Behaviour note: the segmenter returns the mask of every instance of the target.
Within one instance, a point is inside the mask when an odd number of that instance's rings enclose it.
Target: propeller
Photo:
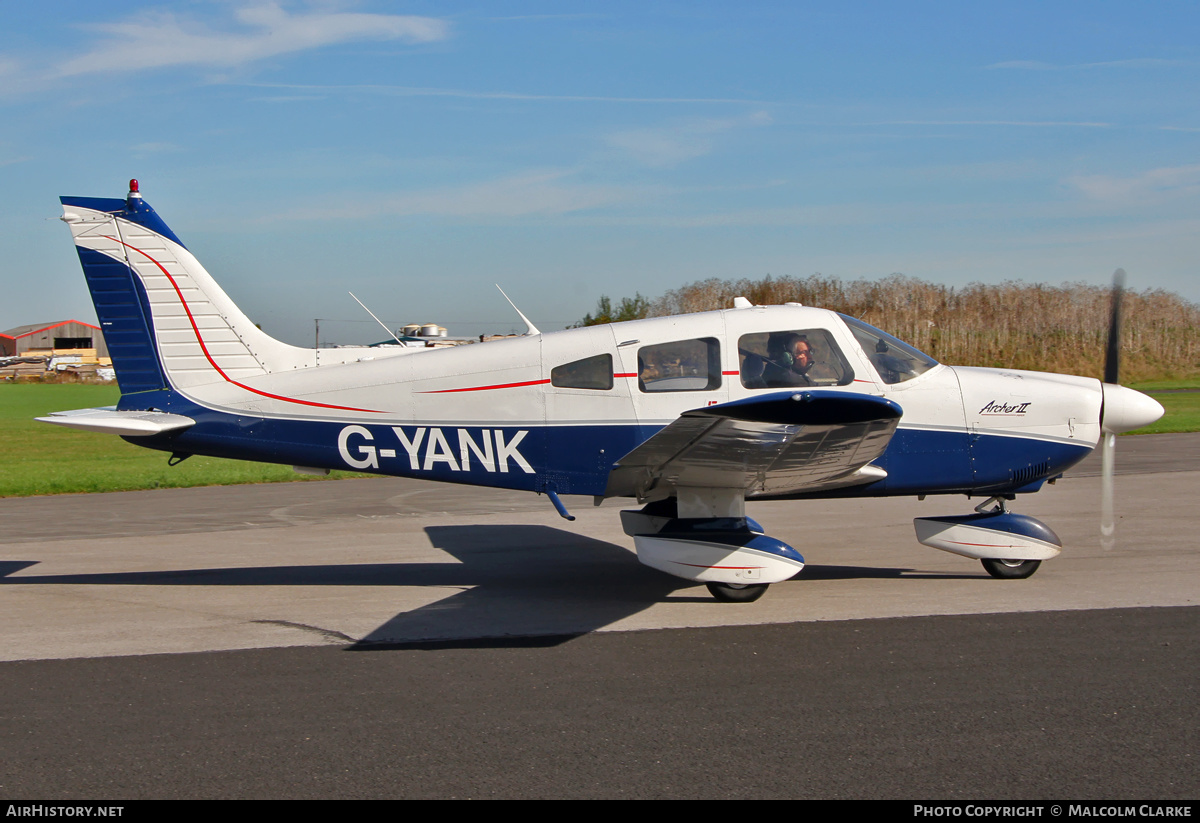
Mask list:
[[[1115,542],[1114,490],[1115,446],[1117,434],[1143,427],[1159,419],[1164,412],[1162,405],[1145,394],[1119,385],[1121,310],[1126,273],[1118,268],[1114,274],[1109,328],[1106,348],[1102,394],[1101,426],[1102,430],[1101,457],[1102,496],[1101,501],[1101,544],[1104,549],[1111,549]]]
[[[1115,540],[1114,491],[1115,449],[1116,434],[1105,427],[1102,435],[1101,454],[1102,471],[1101,510],[1101,546],[1107,551],[1113,547]],[[1119,363],[1121,320],[1121,308],[1126,274],[1122,267],[1114,271],[1109,326],[1105,356],[1103,383],[1110,385],[1119,385]],[[1106,415],[1102,409],[1102,426]]]
[[[1110,320],[1104,367],[1104,383],[1119,385],[1119,366],[1121,307],[1126,276],[1124,269],[1118,267],[1113,276],[1113,288],[1111,298]]]

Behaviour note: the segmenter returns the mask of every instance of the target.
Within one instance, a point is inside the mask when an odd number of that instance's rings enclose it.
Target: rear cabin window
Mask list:
[[[854,378],[853,370],[827,330],[818,329],[766,332],[743,335],[739,340],[740,375],[743,386],[750,389],[775,389],[808,386],[842,386],[850,384]]]
[[[646,393],[712,390],[721,387],[720,345],[716,338],[701,338],[641,347],[638,353],[638,382],[640,390]]]
[[[613,362],[611,354],[602,354],[554,367],[551,372],[551,383],[553,387],[564,388],[606,390],[613,389]]]

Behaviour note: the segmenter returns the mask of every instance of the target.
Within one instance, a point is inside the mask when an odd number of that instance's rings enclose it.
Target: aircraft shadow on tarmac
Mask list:
[[[351,645],[354,651],[433,643],[440,647],[529,645],[529,638],[544,638],[538,643],[553,644],[599,629],[644,610],[682,588],[695,588],[695,596],[674,597],[672,602],[705,602],[719,609],[732,607],[712,600],[702,588],[642,566],[630,551],[610,543],[542,525],[428,526],[426,532],[432,545],[455,558],[458,562],[335,564],[48,575],[16,575],[37,561],[0,561],[0,585],[360,586],[431,587],[460,590],[421,607],[399,613]],[[910,569],[849,566],[809,565],[800,576],[807,580],[919,577],[955,578],[979,576],[915,573]]]
[[[988,579],[982,571],[973,573],[919,572],[911,568],[876,567],[825,565],[807,564],[795,580],[843,580],[884,578],[918,580],[939,579],[949,580],[962,579],[978,579],[982,581]]]
[[[540,525],[496,525],[426,528],[431,544],[451,555],[458,562],[425,562],[219,568],[100,573],[13,576],[35,565],[37,561],[0,561],[0,585],[307,586],[431,587],[452,590],[444,598],[393,617],[350,646],[354,649],[384,648],[389,645],[436,642],[442,645],[495,645],[503,639],[537,636],[558,636],[558,642],[584,634],[641,611],[689,584],[642,566],[631,552],[614,544]]]

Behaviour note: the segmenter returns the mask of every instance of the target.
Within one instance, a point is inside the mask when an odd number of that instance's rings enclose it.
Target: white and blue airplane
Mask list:
[[[1026,578],[1062,548],[1051,529],[1030,517],[1007,512],[1006,502],[1056,479],[1111,435],[1150,424],[1164,412],[1156,400],[1116,384],[1117,294],[1105,381],[1037,372],[947,366],[877,328],[837,312],[795,304],[757,307],[740,298],[731,309],[543,333],[531,325],[524,336],[449,348],[298,348],[273,339],[252,324],[143,198],[133,180],[126,199],[61,197],[121,390],[117,407],[58,412],[40,420],[68,427],[115,434],[135,444],[170,453],[172,464],[193,454],[287,464],[305,472],[337,469],[541,492],[570,520],[559,495],[634,498],[644,507],[621,514],[642,563],[682,578],[705,583],[717,599],[745,603],[801,570],[805,561],[794,548],[769,536],[745,512],[746,499],[958,495],[986,497],[973,514],[915,519],[921,543],[981,561],[990,575],[1002,578]]]

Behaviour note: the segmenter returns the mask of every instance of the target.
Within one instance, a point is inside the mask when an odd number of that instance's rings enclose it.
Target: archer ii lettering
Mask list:
[[[989,414],[1022,415],[1026,413],[1027,407],[1032,403],[1028,402],[1015,403],[1011,404],[993,400],[989,402],[980,410],[979,414]]]

